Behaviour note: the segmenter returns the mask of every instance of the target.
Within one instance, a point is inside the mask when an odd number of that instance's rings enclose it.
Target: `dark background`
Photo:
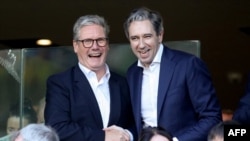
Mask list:
[[[107,20],[111,28],[110,39],[110,43],[128,43],[123,31],[123,22],[133,8],[144,6],[160,12],[164,19],[164,23],[165,30],[164,41],[200,40],[201,44],[201,57],[206,63],[211,73],[214,84],[220,101],[223,108],[229,108],[234,110],[238,102],[240,97],[244,94],[247,76],[250,68],[250,61],[249,57],[250,51],[250,38],[249,34],[250,18],[250,0],[157,0],[79,0],[2,0],[0,4],[0,49],[9,48],[17,48],[36,47],[33,43],[36,38],[49,38],[54,42],[53,46],[71,46],[72,42],[72,26],[78,17],[87,14],[98,14],[104,16]]]

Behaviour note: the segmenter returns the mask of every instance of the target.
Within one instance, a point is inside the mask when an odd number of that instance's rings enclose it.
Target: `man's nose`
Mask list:
[[[92,49],[93,48],[95,49],[100,47],[98,45],[97,42],[97,41],[93,41]]]
[[[139,48],[144,48],[145,46],[145,41],[142,39],[140,39],[138,45]]]

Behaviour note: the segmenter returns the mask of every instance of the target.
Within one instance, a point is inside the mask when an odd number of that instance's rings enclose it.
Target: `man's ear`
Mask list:
[[[79,52],[78,51],[79,43],[78,45],[77,41],[73,40],[72,45],[73,43],[73,48],[75,53]]]
[[[158,38],[159,36],[158,40],[159,38],[159,43],[162,43],[163,40],[164,30],[163,30],[159,33]]]

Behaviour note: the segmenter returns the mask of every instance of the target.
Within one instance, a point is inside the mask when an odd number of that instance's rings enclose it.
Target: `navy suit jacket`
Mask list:
[[[249,74],[247,83],[245,95],[240,99],[238,106],[234,113],[233,118],[233,120],[235,120],[241,123],[241,124],[245,124],[250,125],[250,74]]]
[[[45,110],[45,124],[52,126],[56,130],[59,135],[61,141],[104,141],[105,137],[105,132],[101,129],[103,129],[103,124],[101,115],[98,104],[90,85],[87,79],[83,73],[80,69],[78,65],[77,65],[64,72],[50,76],[47,81],[46,105]],[[130,99],[129,90],[126,79],[112,72],[109,82],[110,92],[110,114],[109,125],[116,125],[128,129],[133,133],[132,128],[130,128],[134,125],[132,112]]]
[[[157,112],[158,126],[159,126],[170,132],[181,141],[206,141],[209,130],[215,125],[221,121],[221,109],[217,98],[216,93],[211,81],[210,75],[205,65],[198,57],[182,52],[170,49],[164,46],[161,62],[158,91],[157,104]],[[130,89],[132,106],[136,124],[138,134],[142,130],[141,109],[141,93],[143,69],[137,66],[137,61],[128,69],[127,76]]]

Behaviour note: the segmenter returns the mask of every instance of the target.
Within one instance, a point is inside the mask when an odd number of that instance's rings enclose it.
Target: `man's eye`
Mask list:
[[[88,39],[83,41],[86,43],[91,43],[93,41],[90,39]]]
[[[153,36],[149,35],[145,35],[144,38],[151,38]]]
[[[134,41],[139,39],[136,37],[131,37],[130,39]]]
[[[105,39],[99,38],[101,39],[97,39],[97,42],[105,42]]]

